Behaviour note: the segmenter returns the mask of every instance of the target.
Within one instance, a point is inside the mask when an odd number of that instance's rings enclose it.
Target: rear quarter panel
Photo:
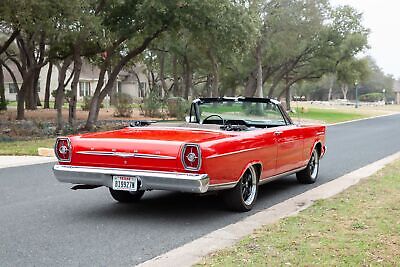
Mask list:
[[[201,144],[203,155],[203,162],[202,171],[210,175],[210,184],[214,185],[235,182],[237,182],[249,165],[254,164],[260,164],[262,168],[261,177],[266,177],[274,175],[276,162],[277,150],[276,142],[273,135],[273,130],[264,130],[249,132],[243,132],[237,133],[237,136],[220,140]]]
[[[317,125],[302,125],[304,126],[300,126],[303,130],[304,145],[303,154],[303,160],[304,164],[307,164],[311,156],[311,154],[316,145],[319,143],[321,144],[322,148],[324,148],[326,140],[326,128],[325,126]]]

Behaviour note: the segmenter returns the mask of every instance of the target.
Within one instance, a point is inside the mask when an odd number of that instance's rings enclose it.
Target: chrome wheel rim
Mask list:
[[[319,162],[318,154],[316,150],[314,150],[309,163],[310,173],[312,178],[315,180],[318,174]]]
[[[257,187],[257,178],[256,173],[254,169],[255,168],[251,166],[243,175],[241,182],[242,185],[241,190],[243,200],[246,205],[251,205],[255,199]]]

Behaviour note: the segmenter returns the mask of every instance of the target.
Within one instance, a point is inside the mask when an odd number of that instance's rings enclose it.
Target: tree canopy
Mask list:
[[[2,68],[10,64],[16,64],[24,80],[18,94],[18,112],[20,120],[24,117],[23,108],[36,108],[38,102],[36,88],[38,73],[45,64],[55,64],[61,72],[73,66],[71,89],[67,99],[70,107],[70,123],[74,124],[77,86],[83,59],[100,68],[98,81],[91,100],[86,126],[89,130],[97,120],[100,106],[105,97],[112,94],[119,73],[139,64],[146,65],[145,70],[148,74],[150,89],[157,94],[166,98],[176,96],[188,99],[200,96],[238,95],[263,96],[286,99],[288,110],[293,87],[300,88],[307,84],[316,84],[326,80],[333,81],[343,89],[353,86],[355,82],[374,83],[367,78],[379,72],[370,59],[360,58],[360,54],[368,48],[368,30],[362,25],[362,14],[349,6],[332,7],[327,0],[245,0],[241,1],[223,0],[219,1],[207,0],[132,1],[122,0],[81,0],[61,1],[39,0],[26,1],[18,0],[3,0],[0,4],[0,30],[5,38],[0,38],[0,55],[2,59]],[[62,74],[57,91],[56,103],[61,114],[68,77]]]

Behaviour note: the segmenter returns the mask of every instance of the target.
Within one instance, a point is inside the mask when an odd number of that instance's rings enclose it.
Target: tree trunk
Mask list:
[[[256,89],[257,80],[256,77],[257,74],[257,70],[253,70],[248,77],[247,80],[245,87],[245,93],[244,93],[246,97],[251,97],[255,95]]]
[[[333,90],[332,86],[329,87],[328,96],[328,102],[331,101],[332,97],[332,90]]]
[[[331,101],[332,97],[333,85],[334,87],[335,80],[335,76],[331,75],[327,77],[329,77],[329,84],[328,97],[328,101]]]
[[[49,109],[50,107],[49,105],[50,95],[51,78],[52,74],[53,64],[52,62],[49,62],[48,70],[46,78],[45,94],[44,103],[44,109]]]
[[[341,92],[342,90],[344,100],[347,100],[348,86],[349,85],[343,84],[341,87]]]
[[[212,68],[212,76],[211,93],[211,97],[218,97],[219,95],[219,68],[218,64],[217,59],[214,53],[210,48],[208,51],[208,56],[211,62]]]
[[[166,30],[166,25],[165,25],[150,36],[144,39],[142,43],[136,48],[131,50],[123,57],[119,60],[113,68],[111,73],[106,84],[103,89],[105,71],[110,65],[111,61],[110,57],[106,57],[105,61],[100,69],[99,77],[95,92],[92,98],[89,109],[89,113],[87,121],[85,127],[87,130],[91,130],[94,124],[97,120],[100,109],[100,105],[104,99],[106,95],[110,93],[114,83],[116,80],[119,73],[126,64],[138,55],[142,53],[154,39],[158,37],[162,32]]]
[[[35,72],[34,85],[33,83],[34,96],[34,100],[33,100],[35,104],[35,108],[34,109],[36,110],[38,106],[41,106],[41,103],[39,95],[40,83],[39,84],[40,72],[41,68]]]
[[[24,97],[25,91],[25,86],[26,85],[22,84],[20,89],[17,95],[17,115],[16,120],[24,120],[25,118],[24,114],[25,108],[25,95]]]
[[[164,52],[160,52],[159,55],[159,77],[161,82],[162,92],[163,90],[162,96],[168,98],[169,91],[168,90],[167,84],[165,80],[165,57],[166,53]]]
[[[193,76],[191,66],[187,56],[185,54],[184,61],[184,97],[187,101],[189,98],[189,96],[191,92],[192,86],[192,80]]]
[[[31,87],[33,83],[33,77],[34,73],[32,69],[23,74],[23,82],[19,91],[18,90],[17,99],[17,120],[23,120],[25,119],[24,115],[25,107],[25,103],[26,93],[29,87]]]
[[[257,79],[255,96],[261,98],[263,98],[263,79],[262,60],[262,51],[261,42],[258,43],[256,50],[256,57],[257,75]]]
[[[203,88],[203,92],[205,92],[205,96],[210,97],[212,96],[212,92],[211,88],[212,82],[212,76],[210,73],[208,76],[207,74],[207,79],[205,84]]]
[[[7,105],[5,97],[5,89],[4,76],[3,67],[1,63],[0,66],[0,110],[7,110]]]
[[[75,48],[74,55],[74,74],[73,79],[71,85],[71,94],[69,102],[69,114],[68,119],[70,126],[74,128],[75,127],[76,117],[77,94],[77,92],[79,83],[80,75],[82,67],[82,59],[80,55],[81,53],[79,46]]]
[[[178,60],[176,55],[173,55],[172,61],[173,81],[173,95],[175,96],[179,96],[181,95],[180,92],[179,78],[178,73]]]
[[[19,34],[20,32],[20,30],[13,30],[13,32],[12,33],[4,43],[3,45],[0,45],[0,55],[8,49],[8,48],[14,41]]]
[[[276,88],[285,76],[286,74],[287,76],[287,69],[286,67],[282,67],[284,68],[279,72],[277,74],[274,78],[272,82],[272,84],[269,90],[268,95],[269,98],[272,98],[275,90]]]
[[[25,95],[24,93],[25,101],[25,108],[29,110],[35,110],[37,102],[36,101],[36,96],[34,88],[35,80],[35,74],[34,72],[31,78],[26,80],[24,79],[23,83],[26,83],[25,88]]]
[[[89,112],[87,121],[85,127],[88,130],[92,130],[95,122],[96,122],[98,117],[98,113],[100,109],[100,104],[99,93],[96,93],[96,91],[91,100],[89,108]]]
[[[285,89],[286,106],[286,110],[289,111],[291,111],[291,86],[289,85],[287,85]]]
[[[57,90],[56,92],[56,96],[55,103],[56,101],[57,119],[57,131],[61,131],[63,128],[63,124],[62,111],[65,89],[65,85],[66,73],[70,64],[72,63],[72,59],[70,58],[66,58],[59,69],[58,84]]]
[[[116,82],[117,84],[118,82],[116,79],[115,82],[113,82],[109,95],[110,95],[110,103],[111,105],[115,105],[117,100],[116,98],[117,92],[116,88],[117,88]],[[107,77],[110,77],[112,72],[112,68],[110,67],[107,71]]]

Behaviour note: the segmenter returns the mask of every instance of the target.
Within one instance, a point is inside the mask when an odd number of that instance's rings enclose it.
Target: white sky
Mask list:
[[[352,6],[363,13],[364,25],[371,30],[369,40],[370,50],[366,53],[372,56],[376,61],[379,67],[381,67],[385,73],[394,75],[395,78],[400,78],[400,0],[330,0],[333,6],[342,5],[348,5]]]

